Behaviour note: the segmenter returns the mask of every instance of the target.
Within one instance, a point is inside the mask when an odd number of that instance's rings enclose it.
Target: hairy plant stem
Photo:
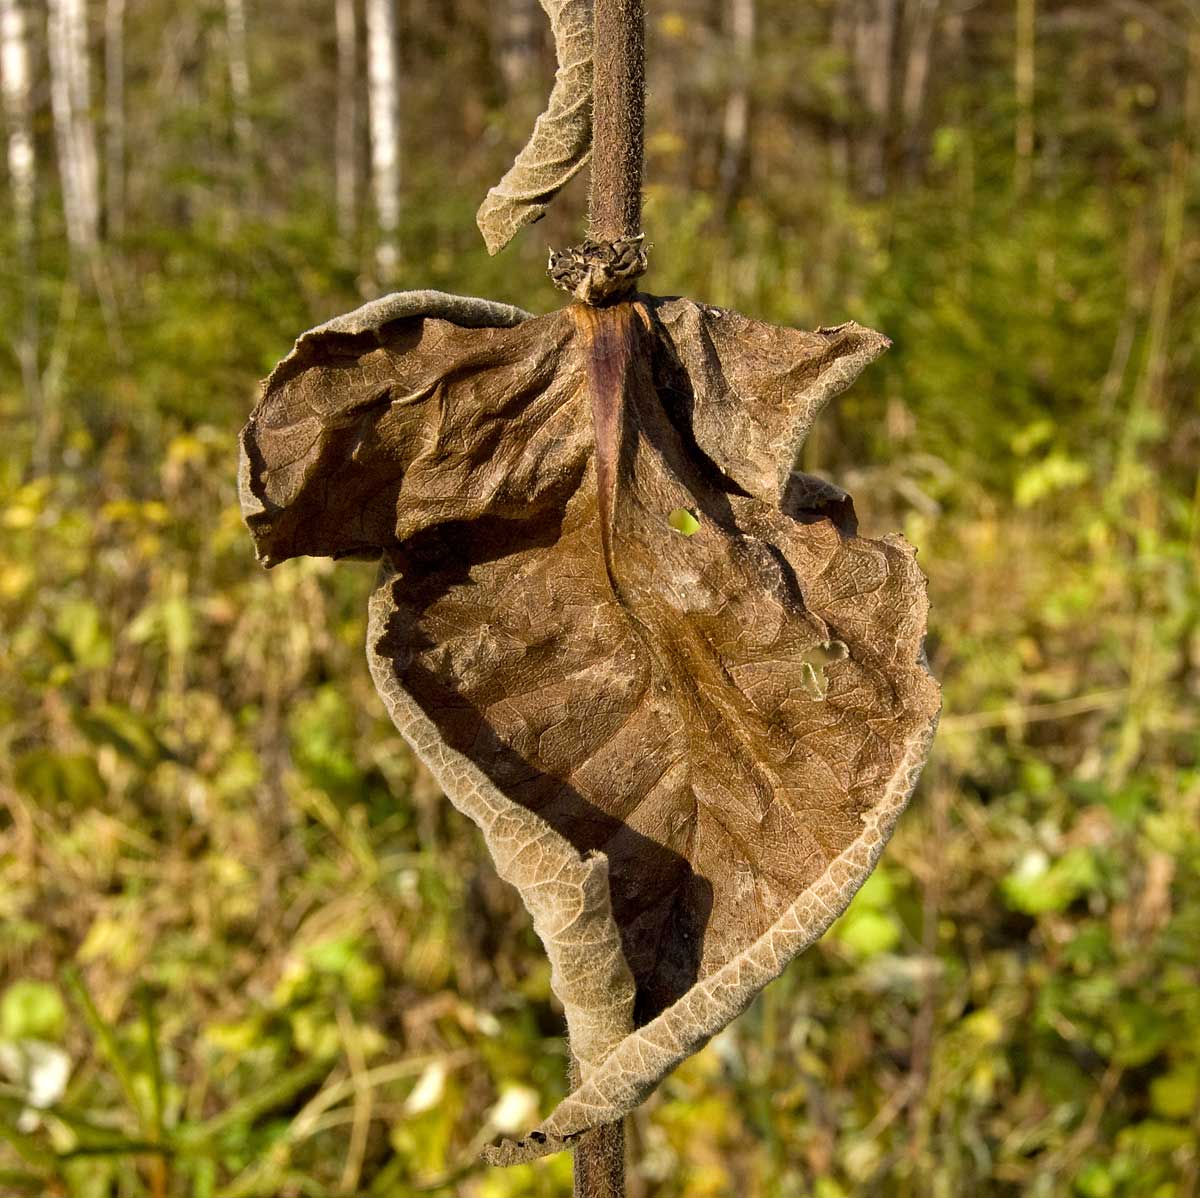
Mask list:
[[[641,234],[641,217],[645,98],[644,0],[594,0],[593,99],[593,140],[589,222],[592,239],[611,242]]]
[[[644,0],[594,0],[593,31],[593,142],[590,183],[589,236],[599,242],[615,242],[640,236],[645,114],[645,75]],[[591,1130],[580,1139],[574,1150],[574,1198],[625,1198],[625,1129],[623,1120]],[[572,1057],[572,1088],[579,1083],[579,1068]]]
[[[648,265],[641,232],[641,195],[643,162],[645,93],[644,62],[644,0],[593,0],[592,152],[589,233],[582,245],[551,253],[548,272],[553,283],[585,305],[607,306],[628,298]]]
[[[574,1198],[625,1198],[625,1166],[624,1162],[625,1130],[623,1121],[602,1126],[584,1134],[574,1149]]]
[[[574,1198],[625,1198],[625,1127],[623,1121],[601,1126],[583,1135],[574,1147]],[[570,1074],[572,1089],[580,1083],[580,1073],[576,1059],[572,1056]]]

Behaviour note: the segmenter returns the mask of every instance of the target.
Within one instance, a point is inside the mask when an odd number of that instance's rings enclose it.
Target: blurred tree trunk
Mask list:
[[[537,62],[544,18],[537,0],[505,0],[497,6],[495,18],[497,28],[495,38],[497,64],[508,95],[521,95],[527,88],[528,82]]]
[[[101,221],[99,160],[92,116],[88,26],[86,0],[47,0],[47,40],[50,71],[51,106],[60,172],[65,227],[72,259],[71,272],[62,290],[56,331],[41,384],[44,401],[40,443],[48,451],[57,439],[61,420],[60,391],[70,338],[67,333],[74,321],[81,285],[87,278],[95,288],[111,347],[118,360],[124,361],[125,350],[119,326],[116,299],[109,270],[101,250]]]
[[[120,238],[125,228],[125,154],[126,134],[124,100],[124,53],[125,0],[106,0],[105,17],[105,179],[106,229],[109,237]]]
[[[7,129],[7,162],[13,201],[14,231],[24,293],[22,325],[15,341],[25,391],[39,423],[41,402],[38,362],[37,293],[37,272],[35,250],[36,163],[33,137],[30,64],[27,29],[22,0],[0,0],[0,78]]]
[[[849,4],[836,4],[833,9],[830,31],[830,43],[842,68],[833,84],[840,102],[841,111],[829,134],[830,172],[835,182],[846,191],[852,186],[852,146],[850,126],[847,116],[853,105],[853,89],[850,78],[854,51],[854,16]]]
[[[924,156],[925,114],[938,31],[948,19],[944,0],[851,0],[834,8],[830,39],[847,66],[844,93],[848,108],[857,110],[857,119],[846,123],[831,137],[834,171],[868,197],[879,198],[888,192],[896,164],[901,163],[908,178],[916,177]]]
[[[722,127],[722,150],[719,169],[719,188],[726,209],[731,208],[743,190],[749,162],[749,147],[751,116],[751,83],[754,64],[754,45],[757,20],[756,0],[730,0],[727,10],[729,52],[733,61],[729,92],[725,103]]]
[[[886,193],[888,185],[888,150],[892,123],[898,0],[859,0],[853,34],[854,68],[858,94],[867,122],[858,139],[858,170],[860,185],[867,196],[880,197]]]
[[[353,240],[356,224],[358,165],[358,26],[355,0],[335,0],[335,17],[337,48],[337,101],[335,163],[337,228],[340,237],[345,241]]]
[[[51,100],[61,179],[67,233],[71,249],[82,258],[95,257],[99,244],[99,209],[98,164],[94,133],[90,112],[90,83],[85,0],[48,0],[47,23]]]
[[[1035,141],[1035,122],[1034,103],[1036,76],[1035,60],[1036,42],[1036,0],[1016,0],[1016,42],[1014,76],[1017,115],[1015,137],[1015,165],[1014,182],[1016,191],[1019,196],[1026,192],[1031,180]]]
[[[905,171],[910,179],[916,178],[923,155],[924,116],[932,56],[942,8],[943,0],[908,0],[905,6],[906,47],[901,92],[901,115],[903,127],[903,148]]]
[[[233,107],[233,125],[238,148],[245,161],[249,164],[253,143],[253,128],[250,112],[250,96],[251,90],[245,9],[243,0],[225,0],[225,11],[230,91]]]
[[[395,276],[399,258],[398,238],[400,169],[399,156],[399,71],[397,45],[396,0],[366,0],[366,17],[368,48],[369,117],[373,182],[379,234],[376,252],[376,271],[380,285],[389,285]]]

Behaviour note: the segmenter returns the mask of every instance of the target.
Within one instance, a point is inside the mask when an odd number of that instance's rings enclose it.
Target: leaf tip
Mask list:
[[[504,1167],[528,1163],[569,1148],[578,1135],[557,1136],[535,1129],[523,1138],[515,1140],[506,1138],[483,1148],[480,1153],[480,1159],[489,1166]]]
[[[538,222],[544,217],[546,210],[545,205],[522,203],[514,200],[494,187],[487,195],[477,211],[476,222],[490,256],[494,256],[507,246],[522,228]]]

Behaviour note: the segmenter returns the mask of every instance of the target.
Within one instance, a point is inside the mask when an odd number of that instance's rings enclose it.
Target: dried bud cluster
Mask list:
[[[550,251],[548,273],[555,286],[571,294],[582,303],[600,306],[626,296],[635,290],[637,280],[648,268],[647,248],[643,245],[644,235],[611,241],[586,240],[581,245],[560,251]]]

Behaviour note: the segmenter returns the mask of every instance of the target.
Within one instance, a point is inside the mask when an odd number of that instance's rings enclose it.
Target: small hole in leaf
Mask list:
[[[700,522],[691,510],[681,507],[673,510],[668,517],[668,522],[671,527],[682,534],[689,537],[695,534],[700,529]]]
[[[848,657],[848,647],[842,642],[836,640],[813,646],[803,655],[801,669],[801,686],[813,699],[824,700],[828,690],[828,682],[825,672],[825,667]]]

